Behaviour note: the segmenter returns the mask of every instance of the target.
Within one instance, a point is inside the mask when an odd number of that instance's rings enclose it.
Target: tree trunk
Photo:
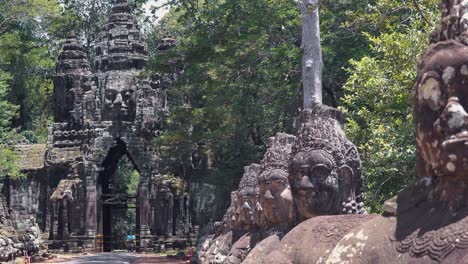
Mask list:
[[[309,109],[316,104],[322,104],[322,68],[323,66],[320,39],[319,16],[319,0],[302,0],[302,14],[303,18],[302,33],[302,41],[303,61],[302,68],[303,90],[303,105],[304,109]]]

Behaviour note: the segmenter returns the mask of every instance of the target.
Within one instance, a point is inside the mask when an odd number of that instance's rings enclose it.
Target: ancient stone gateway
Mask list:
[[[95,64],[92,68],[74,33],[70,35],[64,45],[57,67],[57,73],[54,83],[54,123],[49,132],[46,161],[49,178],[49,187],[52,191],[46,229],[49,233],[49,239],[56,241],[71,241],[71,247],[83,245],[87,250],[94,251],[111,250],[109,243],[111,227],[110,222],[110,215],[114,204],[136,203],[136,235],[137,245],[143,249],[151,247],[150,243],[152,236],[149,223],[151,182],[157,176],[158,166],[158,156],[150,147],[149,141],[160,134],[162,120],[167,111],[166,92],[167,76],[141,77],[147,58],[147,51],[136,20],[126,0],[118,0],[113,9],[97,40]],[[119,160],[126,155],[140,175],[140,180],[136,197],[113,192],[111,181]],[[166,49],[169,43],[164,43],[160,49]],[[96,69],[95,74],[90,70]]]

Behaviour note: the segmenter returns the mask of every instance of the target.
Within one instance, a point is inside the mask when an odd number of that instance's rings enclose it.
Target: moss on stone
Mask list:
[[[175,195],[179,196],[183,196],[184,195],[185,187],[184,181],[179,177],[174,175],[158,175],[152,179],[154,186],[158,189],[163,186],[167,186],[172,192]]]

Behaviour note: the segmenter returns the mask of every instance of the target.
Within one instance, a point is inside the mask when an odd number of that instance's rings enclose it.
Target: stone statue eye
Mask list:
[[[281,180],[276,180],[275,183],[277,185],[285,185],[285,182]]]
[[[431,110],[436,111],[440,110],[442,106],[444,106],[442,90],[442,84],[440,80],[439,74],[433,71],[426,73],[422,81],[419,85],[418,90],[418,94],[419,102],[425,105],[431,109]]]
[[[312,177],[317,178],[320,180],[325,180],[331,173],[331,169],[327,167],[327,166],[323,164],[320,164],[313,167],[311,175]]]
[[[115,99],[116,96],[116,92],[111,90],[107,90],[105,94],[105,96],[107,99],[111,99],[111,100]]]

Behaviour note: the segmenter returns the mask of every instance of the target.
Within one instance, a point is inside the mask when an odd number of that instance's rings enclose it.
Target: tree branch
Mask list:
[[[4,35],[2,34],[6,33],[6,27],[5,29],[1,29],[5,26],[5,24],[14,18],[14,16],[10,16],[12,17],[9,17],[3,20],[0,24],[0,35]]]
[[[421,16],[422,18],[427,24],[432,26],[432,22],[431,24],[430,21],[426,18],[419,5],[417,0],[413,0],[413,3],[415,7]]]

